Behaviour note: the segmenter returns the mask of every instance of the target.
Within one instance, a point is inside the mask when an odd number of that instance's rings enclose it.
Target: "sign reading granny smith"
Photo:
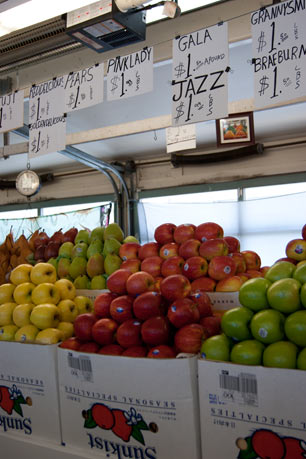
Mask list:
[[[0,133],[6,132],[23,126],[24,112],[24,106],[23,108],[24,100],[24,91],[16,91],[6,95],[0,96]]]
[[[104,74],[104,64],[101,63],[76,72],[71,72],[67,75],[64,76],[65,100],[65,111],[67,112],[74,111],[88,107],[103,102]]]
[[[306,0],[290,0],[286,2],[281,2],[266,8],[261,9],[251,14],[253,56],[255,108],[260,108],[265,106],[298,98],[306,95]]]
[[[173,41],[172,94],[172,123],[174,126],[214,119],[226,117],[228,113],[228,82],[227,73],[229,69],[228,64],[228,28],[227,23],[221,23],[212,27],[205,29],[186,35],[177,37]]]

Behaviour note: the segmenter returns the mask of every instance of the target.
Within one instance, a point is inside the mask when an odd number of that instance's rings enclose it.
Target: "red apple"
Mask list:
[[[164,260],[174,256],[178,256],[178,252],[179,246],[178,244],[174,242],[170,242],[170,243],[165,244],[160,248],[159,255]]]
[[[214,222],[206,222],[197,226],[195,230],[195,238],[202,242],[206,241],[208,239],[221,238],[224,236],[224,232],[222,227],[218,224]]]
[[[134,259],[138,258],[138,252],[140,245],[139,243],[133,242],[126,242],[121,245],[119,249],[119,255],[123,261],[125,261],[129,259]]]
[[[259,270],[261,265],[261,261],[260,256],[255,252],[250,250],[246,250],[241,252],[245,260],[247,268],[247,270],[252,269]]]
[[[147,353],[147,349],[143,346],[139,346],[132,346],[124,350],[124,352],[120,355],[124,356],[131,357],[146,357]]]
[[[94,301],[93,308],[94,306],[94,312],[97,317],[97,318],[101,318],[110,317],[110,305],[112,301],[116,298],[117,298],[117,294],[116,294],[112,292],[103,292],[97,296]]]
[[[191,282],[191,293],[193,293],[200,289],[208,292],[212,292],[215,290],[216,282],[215,280],[207,276],[203,276],[197,279],[196,279]]]
[[[183,272],[183,268],[185,261],[183,257],[179,256],[174,256],[164,260],[161,266],[161,275],[165,277],[175,274],[182,274]]]
[[[306,224],[305,224],[302,229],[301,234],[303,239],[306,240]]]
[[[247,267],[245,259],[242,253],[238,252],[234,252],[230,254],[230,255],[235,262],[236,264],[236,274],[246,271]]]
[[[65,340],[60,343],[59,347],[76,351],[79,349],[82,343],[83,342],[74,336]]]
[[[206,259],[200,256],[195,256],[187,259],[184,265],[183,269],[183,273],[188,279],[193,280],[206,275],[208,268],[208,264],[206,260]]]
[[[160,246],[161,245],[156,242],[151,242],[144,244],[139,248],[138,253],[138,257],[140,260],[144,260],[146,258],[154,256],[159,256],[159,252]]]
[[[290,258],[293,258],[294,260],[301,261],[306,259],[306,240],[304,239],[293,239],[287,243],[285,251],[286,252],[286,256]]]
[[[120,266],[120,269],[124,269],[132,273],[137,272],[140,270],[141,262],[138,258],[136,259],[129,259],[122,262]]]
[[[97,353],[99,351],[100,347],[97,343],[93,341],[89,341],[89,342],[82,343],[80,347],[79,348],[79,352]]]
[[[117,356],[122,355],[122,354],[124,350],[119,344],[110,344],[102,347],[98,352],[98,354],[105,355],[115,355]]]
[[[174,240],[173,236],[176,228],[176,225],[171,223],[165,223],[160,225],[155,229],[154,236],[155,240],[160,244],[163,245],[167,243],[175,241]]]
[[[208,268],[208,275],[215,280],[219,281],[219,280],[235,275],[236,271],[236,264],[234,260],[230,256],[226,255],[222,256],[217,256],[212,259],[209,263]]]
[[[181,244],[179,247],[178,254],[185,259],[187,259],[194,256],[199,256],[199,248],[201,244],[197,239],[189,239]]]
[[[213,239],[209,239],[201,243],[199,250],[199,252],[200,256],[205,258],[205,259],[209,261],[214,257],[216,256],[227,255],[229,251],[228,246],[224,238],[215,238]]]
[[[228,250],[229,255],[231,253],[240,252],[240,242],[236,237],[230,236],[224,236],[223,238],[226,242],[228,244],[229,252]]]
[[[111,303],[110,308],[110,314],[113,320],[114,320],[119,324],[123,323],[125,321],[133,318],[133,297],[128,295],[121,295],[113,300]]]
[[[249,269],[245,272],[251,277],[249,278],[260,277],[264,277],[264,274],[259,270]]]
[[[191,290],[190,282],[184,275],[178,274],[173,274],[175,275],[168,276],[161,281],[160,285],[160,289],[161,293],[167,300],[171,301],[188,296]]]
[[[170,321],[176,328],[180,328],[185,325],[193,323],[199,322],[200,318],[200,314],[196,304],[192,300],[188,298],[182,298],[175,301],[169,306],[167,316]]]
[[[65,232],[64,231],[62,242],[70,242],[74,243],[75,238],[78,233],[78,229],[74,227],[71,228]]]
[[[200,318],[210,316],[213,314],[212,309],[212,303],[210,298],[206,291],[201,289],[198,289],[198,290],[190,294],[189,298],[196,304],[200,315]]]
[[[298,262],[298,261],[288,257],[282,257],[275,261],[275,263],[279,261],[286,261],[290,262],[294,264],[297,264]],[[262,269],[261,267],[260,270]]]
[[[120,268],[108,276],[107,281],[107,287],[110,291],[119,295],[123,295],[123,294],[127,293],[127,286],[126,286],[128,278],[132,275],[130,271],[123,269]]]
[[[100,319],[93,325],[92,330],[92,337],[94,341],[101,345],[103,345],[112,344],[114,340],[114,336],[118,326],[117,322],[110,318],[104,318]]]
[[[150,274],[144,271],[141,271],[131,274],[126,283],[126,287],[128,294],[135,296],[145,292],[148,291],[152,291],[154,288],[155,281],[153,276]]]
[[[142,339],[147,345],[153,346],[163,344],[167,344],[169,340],[169,336],[170,332],[169,322],[167,318],[162,316],[155,316],[157,317],[152,317],[146,320],[141,326],[141,333]]]
[[[158,277],[156,277],[155,280],[154,288],[153,290],[159,293],[161,293],[160,289],[160,285],[161,281],[165,278],[161,276]]]
[[[265,275],[270,268],[270,266],[263,266],[260,268],[260,272],[264,275],[262,276],[265,277]],[[287,259],[285,260],[283,261],[290,261]]]
[[[176,243],[181,244],[187,240],[190,239],[194,238],[194,234],[196,226],[193,224],[180,224],[182,225],[178,225],[174,232],[173,236]]]
[[[174,339],[175,347],[179,352],[197,354],[200,350],[203,338],[204,338],[204,330],[202,325],[198,324],[189,324],[179,329],[175,334]]]
[[[134,299],[133,306],[133,312],[136,318],[142,321],[144,321],[151,317],[157,316],[161,315],[163,311],[162,302],[162,298],[159,292],[145,292],[141,294]]]
[[[75,335],[79,340],[84,341],[91,341],[92,339],[92,330],[94,325],[97,321],[97,320],[96,316],[92,313],[84,313],[77,316],[74,322],[74,331]]]
[[[243,283],[244,282],[249,279],[251,278],[250,274],[246,272],[241,272],[234,274],[238,276],[242,279]]]
[[[124,348],[128,348],[134,346],[139,346],[142,344],[141,337],[141,324],[138,320],[134,319],[130,319],[121,324],[118,328],[116,335],[117,342]]]
[[[217,284],[215,290],[217,292],[232,292],[239,291],[241,286],[244,282],[242,278],[239,276],[235,275],[223,279],[217,282]]]
[[[150,349],[147,355],[148,358],[174,358],[176,357],[176,353],[174,351],[170,346],[166,345],[157,345],[159,346],[155,346]]]
[[[154,256],[146,258],[141,262],[141,271],[144,271],[150,274],[154,277],[156,277],[160,276],[161,272],[161,268],[163,261],[163,259],[159,256]]]
[[[203,327],[204,331],[204,338],[206,339],[210,337],[211,336],[217,335],[221,333],[221,317],[218,315],[214,315],[209,317],[204,317],[200,319],[200,323]]]

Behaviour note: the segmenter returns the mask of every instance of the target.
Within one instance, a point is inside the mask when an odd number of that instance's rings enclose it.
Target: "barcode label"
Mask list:
[[[257,405],[258,393],[258,387],[256,375],[252,374],[245,373],[241,373],[236,376],[231,375],[224,371],[219,376],[219,384],[221,389],[224,389],[223,398],[229,401],[241,401],[246,404],[253,405]]]
[[[70,353],[68,355],[68,363],[69,367],[73,369],[75,374],[82,377],[85,381],[93,381],[93,374],[91,361],[89,356],[82,355],[77,357]]]

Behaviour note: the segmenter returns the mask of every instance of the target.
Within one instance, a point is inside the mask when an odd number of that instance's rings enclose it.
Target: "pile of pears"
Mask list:
[[[74,242],[65,242],[60,246],[57,259],[55,260],[49,260],[49,262],[55,265],[58,278],[67,278],[71,280],[77,289],[96,289],[100,290],[106,288],[106,281],[109,275],[121,267],[122,260],[118,254],[121,245],[126,242],[139,242],[132,236],[124,237],[124,233],[120,226],[116,223],[112,223],[105,227],[101,226],[97,227],[92,230],[84,229],[79,230],[75,237]]]

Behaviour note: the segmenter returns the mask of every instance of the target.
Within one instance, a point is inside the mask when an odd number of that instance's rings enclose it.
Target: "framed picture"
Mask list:
[[[253,112],[244,112],[246,113],[241,113],[230,115],[226,118],[216,120],[217,146],[234,145],[251,145],[255,143],[254,133],[254,129]]]

